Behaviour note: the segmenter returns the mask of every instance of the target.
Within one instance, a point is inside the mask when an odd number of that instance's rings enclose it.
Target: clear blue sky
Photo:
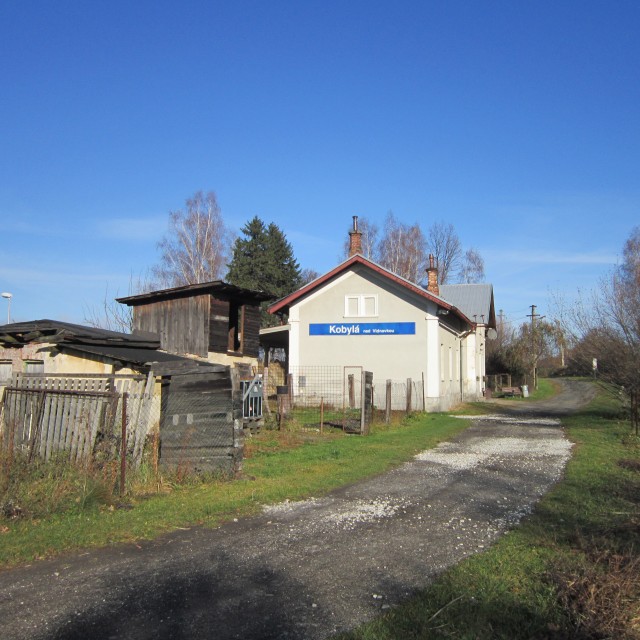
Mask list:
[[[87,309],[101,304],[105,296],[127,295],[130,282],[158,260],[157,243],[167,228],[168,212],[180,208],[196,190],[216,191],[226,223],[236,230],[255,215],[283,229],[302,267],[324,272],[337,264],[353,214],[381,223],[389,210],[406,223],[452,222],[466,248],[473,245],[485,259],[487,280],[494,285],[496,304],[515,322],[523,320],[534,303],[541,314],[552,312],[549,291],[571,297],[577,288],[592,289],[617,260],[626,237],[640,219],[640,1],[587,1],[292,2],[19,1],[0,4],[0,290],[13,293],[12,318],[17,321],[50,318],[82,323]],[[6,320],[6,300],[0,300],[0,321]]]

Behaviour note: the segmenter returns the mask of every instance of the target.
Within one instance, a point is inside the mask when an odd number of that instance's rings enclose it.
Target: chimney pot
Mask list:
[[[353,229],[349,233],[349,258],[357,254],[362,254],[362,233],[358,229],[358,216],[353,216]]]
[[[427,283],[427,290],[432,293],[439,296],[438,271],[437,267],[435,265],[435,259],[433,254],[429,254],[429,267],[427,270],[427,274],[428,278]]]

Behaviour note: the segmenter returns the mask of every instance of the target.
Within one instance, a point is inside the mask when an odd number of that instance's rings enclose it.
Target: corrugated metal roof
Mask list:
[[[495,323],[495,312],[493,306],[493,288],[491,284],[483,283],[477,284],[465,284],[439,285],[440,294],[443,298],[459,309],[469,318],[479,324],[485,324],[491,326]]]

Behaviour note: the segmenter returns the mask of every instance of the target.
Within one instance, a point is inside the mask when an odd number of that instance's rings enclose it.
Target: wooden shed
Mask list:
[[[159,335],[161,349],[173,354],[202,357],[214,363],[227,365],[239,363],[256,364],[259,350],[260,303],[274,298],[264,292],[245,289],[220,281],[213,281],[145,293],[117,299],[121,303],[133,308],[133,332],[149,332]]]

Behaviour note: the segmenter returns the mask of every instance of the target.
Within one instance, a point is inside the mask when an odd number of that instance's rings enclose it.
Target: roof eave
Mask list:
[[[473,328],[474,323],[457,308],[429,291],[389,271],[383,267],[367,259],[360,254],[356,254],[341,263],[330,271],[273,304],[267,309],[270,314],[287,313],[291,304],[319,287],[356,263],[361,264],[380,274],[390,280],[399,284],[405,288],[412,291],[422,297],[432,301],[440,307],[456,314]]]

